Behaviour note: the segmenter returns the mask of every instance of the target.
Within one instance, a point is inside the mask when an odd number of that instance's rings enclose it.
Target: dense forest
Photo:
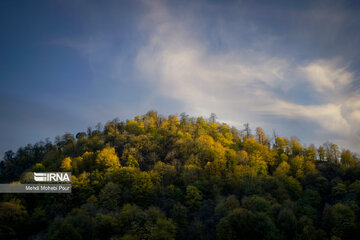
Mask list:
[[[11,151],[6,152],[0,167],[0,183],[23,183],[25,173],[31,171],[72,171],[72,194],[1,194],[0,213],[0,239],[121,239],[125,240],[152,239],[277,239],[332,240],[358,239],[360,235],[360,169],[359,156],[330,142],[318,147],[313,145],[303,146],[295,136],[290,139],[275,135],[268,137],[260,127],[252,130],[247,123],[242,130],[217,122],[215,114],[208,119],[190,117],[185,114],[163,117],[152,111],[124,122],[117,119],[76,134],[67,134],[56,138],[54,142],[46,141],[20,148],[15,153]]]

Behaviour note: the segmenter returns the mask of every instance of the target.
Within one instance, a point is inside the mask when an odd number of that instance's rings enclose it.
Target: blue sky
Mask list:
[[[194,116],[208,116],[214,111],[220,120],[240,128],[248,121],[252,127],[261,126],[270,134],[274,130],[285,137],[298,136],[303,144],[321,144],[328,140],[355,151],[360,152],[360,28],[360,4],[356,1],[225,1],[77,1],[1,1],[0,6],[0,155],[10,149],[14,150],[22,146],[69,132],[74,134],[100,122],[104,123],[117,117],[124,121],[153,109],[164,115],[185,112]]]

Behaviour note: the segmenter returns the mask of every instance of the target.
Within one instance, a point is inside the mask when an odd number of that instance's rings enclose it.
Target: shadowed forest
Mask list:
[[[313,145],[303,146],[296,137],[267,136],[260,127],[251,130],[247,123],[242,130],[217,122],[214,114],[209,119],[189,117],[185,114],[163,117],[152,111],[125,122],[117,119],[76,134],[67,134],[56,138],[54,142],[46,141],[20,148],[15,152],[7,151],[1,164],[0,183],[26,183],[25,172],[72,171],[72,194],[1,194],[0,213],[0,239],[120,239],[124,240],[157,239],[220,239],[266,239],[333,240],[358,239],[360,235],[360,165],[358,155],[329,142],[317,148]]]

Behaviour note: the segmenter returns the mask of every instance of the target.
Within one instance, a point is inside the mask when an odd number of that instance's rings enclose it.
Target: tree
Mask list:
[[[254,169],[257,174],[262,175],[267,175],[268,170],[267,169],[267,164],[263,158],[263,155],[259,152],[257,151],[255,152],[249,156],[249,166]]]
[[[305,216],[304,216],[302,217],[301,217],[298,223],[298,228],[300,232],[300,234],[299,238],[302,240],[314,240],[319,239],[317,235],[317,234],[316,230],[314,226],[314,222],[309,218]]]
[[[291,137],[290,144],[291,149],[291,153],[294,157],[295,156],[299,155],[302,151],[302,145],[300,143],[299,139],[295,137]]]
[[[102,150],[97,152],[96,163],[101,169],[112,167],[113,168],[119,167],[120,165],[119,159],[115,152],[115,148],[112,148],[108,147],[103,149]]]
[[[314,145],[310,145],[307,149],[306,147],[305,154],[306,160],[309,161],[314,162],[317,158],[317,151]]]
[[[166,219],[165,215],[160,209],[155,207],[151,207],[147,210],[143,211],[135,205],[125,204],[122,209],[119,216],[121,233],[125,233],[124,234],[125,239],[136,239],[163,240],[168,239],[170,240],[175,239],[176,227],[174,223],[170,220]]]
[[[352,183],[349,187],[349,191],[357,195],[358,199],[360,199],[360,180],[356,180],[356,181]]]
[[[215,160],[220,160],[225,159],[225,154],[226,152],[224,147],[219,143],[214,141],[214,140],[211,136],[207,135],[202,135],[196,139],[196,149],[197,155],[200,161],[201,166],[204,166],[207,162],[211,162]]]
[[[49,172],[72,171],[72,194],[51,194],[45,198],[36,194],[16,194],[17,200],[13,199],[14,194],[0,194],[0,239],[121,239],[144,240],[161,239],[272,239],[312,239],[316,240],[335,239],[357,239],[359,234],[360,204],[360,169],[359,156],[349,150],[340,151],[338,146],[328,142],[316,149],[314,145],[304,148],[296,137],[289,139],[275,135],[271,145],[262,129],[257,127],[253,137],[249,125],[245,125],[245,132],[216,121],[215,116],[210,119],[192,118],[184,114],[178,119],[177,115],[161,116],[151,111],[130,121],[112,120],[103,127],[89,128],[88,133],[78,133],[75,140],[72,134],[66,134],[52,142],[48,141],[20,147],[16,153],[7,152],[0,164],[0,182],[18,184],[33,181],[32,172]]]
[[[83,239],[81,235],[77,231],[70,223],[62,223],[64,224],[59,224],[59,225],[56,231],[49,236],[49,239],[54,240],[61,240],[65,239],[74,240],[81,240]]]
[[[109,239],[113,236],[115,235],[119,235],[121,232],[121,227],[118,214],[110,213],[106,214],[102,213],[98,213],[95,218],[96,226],[95,233],[99,240],[100,239]]]
[[[150,207],[149,209],[145,211],[145,223],[143,227],[145,231],[144,232],[140,232],[140,239],[145,239],[164,240],[168,239],[171,240],[175,239],[176,230],[176,226],[174,224],[171,220],[166,219],[165,214],[159,209],[154,207]]]
[[[340,155],[339,147],[335,144],[330,142],[328,142],[324,144],[324,145],[326,160],[333,163],[339,163],[339,159]]]
[[[244,126],[245,138],[251,138],[252,134],[251,136],[251,131],[249,123],[245,123]]]
[[[224,239],[228,240],[235,239],[233,240],[240,239],[276,239],[277,230],[274,224],[270,218],[266,215],[262,213],[257,213],[255,214],[248,210],[241,208],[237,208],[232,211],[228,216],[222,218],[216,227],[216,235],[217,239]]]
[[[62,162],[60,168],[64,171],[71,171],[72,169],[71,163],[72,161],[70,157],[66,157]]]
[[[242,207],[243,207],[250,210],[255,213],[256,212],[268,212],[270,208],[271,204],[269,201],[262,197],[255,195],[254,195],[250,197],[244,197],[242,200]]]
[[[209,122],[214,123],[216,122],[217,117],[215,113],[211,113],[210,117],[209,118]]]
[[[175,167],[169,164],[166,164],[160,161],[158,161],[155,165],[153,169],[154,171],[158,172],[162,179],[162,182],[166,185],[167,185],[174,181],[175,178],[177,173]]]
[[[220,202],[217,205],[215,209],[215,213],[217,217],[223,217],[235,209],[240,207],[240,203],[238,199],[233,195],[230,195],[230,196],[224,199]]]
[[[350,239],[354,236],[355,224],[355,215],[351,208],[347,206],[340,203],[339,203],[331,207],[328,206],[328,207],[324,209],[323,218],[323,222],[326,226],[326,228],[330,229],[330,233],[342,239]]]
[[[13,199],[8,202],[1,202],[0,205],[0,238],[3,239],[11,239],[16,238],[21,235],[21,229],[27,217],[27,212],[24,207],[18,199]]]
[[[225,239],[229,240],[234,239],[252,239],[253,234],[252,230],[254,226],[254,221],[255,215],[248,210],[240,208],[234,210],[227,216],[221,219],[216,227],[216,231],[217,239]]]
[[[279,227],[279,229],[281,232],[286,238],[287,239],[294,239],[297,229],[297,220],[295,215],[291,209],[287,208],[282,210],[281,210],[277,218],[277,222]]]
[[[301,196],[302,192],[302,187],[298,180],[290,176],[291,177],[282,178],[282,179],[287,190],[292,199],[297,199]]]
[[[94,235],[95,224],[91,217],[85,210],[81,209],[73,209],[64,219],[57,218],[51,225],[49,229],[49,239],[54,239],[58,240],[63,239],[92,239]]]
[[[131,155],[129,155],[126,163],[126,166],[130,167],[139,168],[139,164],[137,160]]]
[[[292,175],[300,179],[304,177],[304,157],[302,156],[296,156],[290,160],[290,163]]]
[[[183,230],[187,227],[188,223],[188,209],[180,203],[178,202],[176,203],[175,203],[171,211],[171,216],[172,218],[176,224],[178,229],[182,229]]]
[[[194,186],[187,186],[186,190],[186,194],[185,198],[186,200],[186,204],[192,211],[196,210],[200,207],[202,199],[202,195],[200,191]]]
[[[322,161],[326,160],[325,159],[325,150],[323,146],[319,146],[318,151],[319,160]]]
[[[110,211],[114,211],[118,210],[122,199],[122,195],[121,189],[119,185],[109,181],[101,191],[99,195],[99,203],[101,207]]]
[[[256,129],[256,140],[260,143],[264,145],[266,145],[270,142],[269,141],[264,132],[262,128],[258,127]]]
[[[45,166],[41,163],[37,163],[32,167],[31,171],[34,172],[45,172],[46,170]]]
[[[281,176],[285,176],[289,174],[290,172],[290,165],[285,161],[284,161],[275,169],[277,170],[273,173],[276,175]]]
[[[277,138],[276,136],[275,143],[275,147],[279,156],[280,155],[283,153],[284,153],[285,147],[285,142],[283,138],[279,136]]]
[[[353,165],[356,164],[357,161],[356,160],[352,153],[351,154],[350,150],[343,150],[341,154],[341,162],[343,165],[348,167]]]

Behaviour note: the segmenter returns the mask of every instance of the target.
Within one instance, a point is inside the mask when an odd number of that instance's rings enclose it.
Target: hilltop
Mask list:
[[[166,239],[356,239],[359,233],[360,201],[360,163],[357,155],[330,142],[318,147],[311,145],[304,147],[296,137],[267,136],[259,126],[252,132],[248,124],[241,130],[216,121],[215,114],[208,119],[190,117],[185,114],[162,117],[153,111],[125,122],[116,119],[94,129],[88,128],[88,132],[80,132],[74,135],[69,133],[57,138],[53,143],[49,141],[25,146],[14,153],[10,151],[6,153],[0,167],[0,182],[22,183],[26,172],[66,171],[72,173],[72,194],[2,194],[0,206],[0,239],[7,239]]]

